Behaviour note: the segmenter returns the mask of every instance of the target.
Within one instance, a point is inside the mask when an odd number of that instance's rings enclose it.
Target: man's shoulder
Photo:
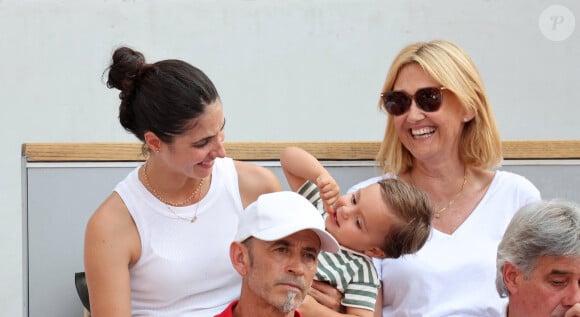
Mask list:
[[[223,311],[217,315],[213,316],[216,317],[229,317],[233,316],[233,310],[236,305],[237,305],[238,301],[239,300],[234,300],[236,301],[231,302],[229,306]]]

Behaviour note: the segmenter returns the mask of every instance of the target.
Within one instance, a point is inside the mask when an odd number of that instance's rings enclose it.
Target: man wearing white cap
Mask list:
[[[237,233],[230,247],[230,258],[234,267],[242,277],[242,286],[240,299],[231,303],[229,307],[216,317],[278,317],[302,316],[296,309],[301,304],[309,289],[317,269],[317,256],[320,251],[336,252],[340,249],[337,241],[325,230],[324,223],[318,210],[305,198],[294,192],[285,191],[261,195],[255,202],[249,205],[240,217]]]

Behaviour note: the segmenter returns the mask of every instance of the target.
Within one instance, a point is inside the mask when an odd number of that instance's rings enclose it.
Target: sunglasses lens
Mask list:
[[[415,94],[415,100],[417,104],[423,111],[428,112],[432,112],[437,111],[440,107],[442,103],[442,92],[440,88],[423,88],[418,90]]]
[[[400,115],[404,113],[408,110],[411,103],[411,99],[405,93],[398,91],[392,91],[383,95],[383,101],[385,110],[389,113],[395,116]]]

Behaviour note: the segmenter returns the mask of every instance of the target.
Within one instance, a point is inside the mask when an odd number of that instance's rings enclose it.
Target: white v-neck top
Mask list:
[[[456,231],[449,235],[434,229],[429,239],[423,248],[415,254],[404,256],[398,259],[375,259],[375,265],[383,284],[382,292],[383,298],[383,316],[501,316],[506,304],[507,299],[499,297],[495,287],[497,247],[509,222],[516,211],[522,206],[534,201],[540,200],[540,194],[537,188],[524,177],[506,171],[497,171],[487,192],[472,213]],[[354,187],[356,189],[373,181],[369,180]]]

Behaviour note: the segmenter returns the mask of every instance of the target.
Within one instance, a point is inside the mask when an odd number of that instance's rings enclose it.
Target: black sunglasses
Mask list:
[[[425,87],[417,90],[414,95],[410,95],[403,91],[391,91],[381,94],[382,104],[383,108],[390,114],[397,116],[402,115],[410,109],[413,98],[420,109],[426,112],[433,112],[438,110],[442,103],[443,97],[442,90],[447,89],[444,87]]]

